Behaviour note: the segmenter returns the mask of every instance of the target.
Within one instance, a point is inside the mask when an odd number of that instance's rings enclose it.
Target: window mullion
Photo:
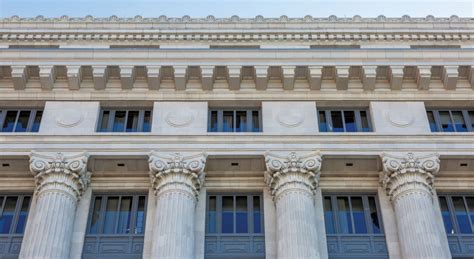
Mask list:
[[[465,124],[466,122],[466,127],[469,132],[470,132],[474,131],[474,128],[473,130],[472,125],[474,122],[471,122],[468,110],[462,110],[462,112],[464,119]]]
[[[129,234],[136,234],[136,218],[138,211],[138,209],[139,195],[136,195],[132,196],[132,204],[130,214],[131,212],[130,220]]]
[[[249,132],[253,132],[253,111],[251,110],[247,110],[246,113],[246,127],[247,127],[246,131]]]
[[[13,217],[11,224],[9,233],[14,233],[18,222],[19,213],[21,209],[23,201],[23,197],[25,196],[19,195],[18,194],[16,204]]]
[[[345,118],[345,114],[344,110],[340,110],[342,111],[339,111],[341,115],[343,126],[343,131],[346,132],[347,132]]]
[[[122,196],[118,196],[118,205],[116,211],[116,217],[115,221],[114,234],[118,234],[118,227],[120,222],[119,222],[121,206],[122,200]]]
[[[434,110],[432,111],[433,113],[433,117],[434,115],[435,122],[437,129],[438,132],[444,132],[444,130],[443,130],[440,117],[439,112],[438,110]]]
[[[108,196],[105,196],[105,195],[101,197],[101,207],[99,213],[99,222],[98,226],[99,228],[97,232],[99,234],[103,234],[104,231],[103,230],[105,222],[106,207],[107,207],[108,200]],[[100,197],[99,195],[98,197]]]
[[[361,120],[360,111],[358,110],[354,110],[355,119],[356,127],[358,132],[362,132],[363,131],[362,128],[362,124]]]
[[[455,230],[456,235],[457,234],[461,233],[458,223],[455,213],[455,211],[454,206],[452,202],[452,196],[446,196],[447,206],[448,204],[448,211],[449,209],[451,216],[452,221],[453,219],[453,226]]]
[[[331,112],[330,110],[326,110],[325,112],[324,110],[326,117],[326,119],[328,127],[328,132],[333,132],[333,126]]]
[[[237,131],[236,127],[237,115],[236,117],[237,111],[235,110],[233,110],[233,132],[236,132]]]
[[[18,122],[21,111],[22,110],[17,110],[16,118],[14,122],[14,125],[12,129],[12,132],[16,132],[16,129]]]
[[[0,217],[3,217],[3,214],[4,208],[6,204],[6,202],[7,196],[2,196],[4,197],[0,210]]]
[[[352,233],[350,234],[354,234],[356,233],[355,228],[355,222],[353,217],[352,202],[351,196],[347,196],[348,198],[349,209],[351,221],[352,221]]]
[[[114,127],[114,124],[113,126],[115,119],[115,110],[110,110],[109,113],[109,119],[107,127],[107,132],[112,132]]]
[[[370,220],[370,208],[368,200],[368,196],[364,195],[360,197],[362,197],[362,203],[363,207],[364,217],[366,224],[366,229],[368,234],[374,234],[373,231],[372,224]],[[378,213],[377,214],[378,216]]]
[[[233,232],[234,234],[237,233],[236,228],[237,222],[236,217],[237,219],[236,210],[236,195],[233,195]]]
[[[333,212],[333,219],[335,224],[334,226],[336,231],[334,232],[337,234],[341,234],[342,231],[340,226],[338,218],[339,218],[338,214],[339,214],[337,203],[337,196],[333,195],[335,196],[329,196],[331,200],[331,204]]]
[[[216,232],[219,234],[223,233],[222,232],[222,211],[222,195],[216,195],[216,214],[217,212],[216,219]]]
[[[139,113],[137,127],[137,132],[143,132],[144,120],[144,118],[145,110],[140,110],[138,111]]]
[[[36,110],[32,110],[31,109],[30,114],[26,127],[26,132],[31,132],[33,124],[36,114],[37,111]]]
[[[125,113],[124,125],[123,132],[126,132],[127,130],[128,120],[129,110],[126,110]]]
[[[6,117],[7,111],[5,110],[0,110],[0,132],[3,132],[3,129],[4,121]]]
[[[251,195],[247,195],[247,218],[248,222],[247,227],[247,233],[249,234],[253,234],[254,231],[252,230],[254,229],[253,222],[253,196]]]
[[[218,132],[223,132],[223,110],[217,110],[217,124]]]
[[[456,125],[453,117],[452,112],[451,110],[448,111],[450,120],[451,121],[454,132],[457,132]]]
[[[463,197],[463,201],[464,205],[467,215],[467,217],[469,221],[471,228],[471,233],[474,233],[473,223],[470,216],[469,207],[468,208],[466,198],[465,196],[461,196]]]

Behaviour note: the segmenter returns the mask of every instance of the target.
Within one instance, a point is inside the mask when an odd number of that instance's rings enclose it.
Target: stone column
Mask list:
[[[65,155],[58,153],[54,155],[50,155],[37,153],[30,154],[30,170],[34,174],[36,183],[36,204],[34,214],[30,219],[29,227],[25,233],[20,253],[20,258],[35,259],[47,259],[51,258],[60,259],[65,259],[69,258],[76,208],[78,201],[90,182],[90,174],[87,170],[87,162],[88,156],[85,152],[73,155]]]
[[[173,154],[152,152],[149,158],[149,162],[151,182],[155,191],[156,199],[156,203],[153,234],[153,244],[151,254],[151,258],[155,258],[166,259],[170,258],[193,259],[195,250],[195,239],[194,235],[195,225],[195,212],[198,194],[204,180],[204,169],[207,155],[203,153],[185,156],[179,153]]]
[[[277,257],[282,259],[291,258],[295,259],[320,258],[320,252],[318,248],[318,238],[317,233],[314,200],[315,191],[318,185],[321,165],[321,156],[317,153],[312,153],[303,155],[292,152],[289,155],[281,156],[276,154],[266,153],[265,158],[267,170],[265,174],[265,181],[269,186],[276,206],[277,240]]]
[[[438,154],[418,154],[408,153],[400,156],[394,155],[382,154],[383,170],[380,176],[380,180],[382,185],[386,190],[394,207],[401,250],[402,258],[451,258],[449,247],[446,241],[440,236],[445,234],[440,232],[434,213],[434,201],[432,197],[432,187],[434,180],[434,175],[439,171],[440,163]]]

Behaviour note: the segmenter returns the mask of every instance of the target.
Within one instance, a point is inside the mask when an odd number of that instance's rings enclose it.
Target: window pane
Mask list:
[[[454,132],[454,128],[451,122],[450,116],[448,111],[440,111],[439,113],[441,124],[441,126],[443,130],[443,132]]]
[[[36,111],[35,119],[34,120],[31,130],[31,132],[38,132],[40,127],[41,120],[43,112],[44,111]]]
[[[221,229],[222,227],[222,233],[233,233],[233,226],[234,222],[233,213],[233,196],[223,196],[222,199],[222,224]]]
[[[135,230],[135,234],[142,234],[144,233],[145,219],[145,212],[146,200],[146,196],[139,196],[138,201],[137,212],[136,217]]]
[[[145,111],[144,114],[143,128],[143,132],[150,132],[151,130],[151,111]]]
[[[233,132],[233,116],[234,112],[232,111],[224,111],[223,114],[223,132]]]
[[[3,132],[13,132],[14,126],[16,119],[16,118],[18,111],[8,111],[6,115],[2,129]]]
[[[333,128],[333,132],[344,132],[343,121],[342,115],[340,111],[331,111],[332,124]]]
[[[137,111],[129,111],[128,114],[126,130],[126,132],[137,132],[138,128],[139,116],[139,112]]]
[[[130,196],[124,196],[126,197],[122,197],[120,205],[119,218],[117,233],[119,234],[123,234],[130,233],[130,221],[131,217],[132,197]]]
[[[427,114],[428,118],[431,131],[432,132],[438,132],[438,130],[435,120],[434,115],[432,111],[427,111]]]
[[[333,216],[334,217],[332,208],[331,197],[325,197],[324,200],[324,215],[326,231],[327,234],[333,234],[335,233],[334,220]]]
[[[357,127],[355,121],[355,116],[354,111],[344,111],[344,117],[346,129],[346,132],[357,132]]]
[[[18,197],[11,196],[6,198],[6,200],[4,209],[0,219],[0,233],[2,234],[6,234],[10,233],[10,229],[12,224],[13,219],[18,198]]]
[[[246,132],[247,130],[247,112],[245,111],[236,111],[236,132]]]
[[[347,197],[339,197],[337,198],[338,212],[338,218],[340,229],[340,233],[352,233],[352,222],[350,213],[350,209],[348,199]]]
[[[101,124],[99,131],[102,132],[107,132],[108,130],[108,123],[110,116],[110,111],[103,111],[102,119]]]
[[[106,234],[111,234],[115,233],[115,226],[117,217],[117,213],[119,197],[109,197],[107,201],[107,204],[105,213],[104,228],[103,233]]]
[[[218,111],[211,111],[210,122],[210,126],[209,131],[212,132],[217,132],[218,130]]]
[[[461,197],[452,197],[452,200],[455,212],[456,220],[457,220],[460,231],[460,233],[472,233],[470,224],[464,203],[463,198]]]
[[[215,233],[217,232],[216,225],[217,220],[216,216],[217,206],[216,196],[209,196],[208,211],[208,227],[207,232],[210,233]]]
[[[448,207],[447,202],[445,197],[439,197],[440,207],[444,224],[445,229],[447,234],[454,234],[455,232]]]
[[[326,118],[325,111],[319,111],[319,131],[322,132],[328,132],[327,122]]]
[[[102,198],[100,197],[96,197],[94,201],[94,205],[92,214],[91,223],[89,231],[90,234],[98,234],[99,221],[100,217],[100,211]]]
[[[361,123],[362,131],[365,132],[370,132],[371,130],[369,124],[367,113],[366,111],[360,111]]]
[[[370,217],[370,221],[372,224],[373,233],[377,234],[380,233],[381,233],[381,229],[378,216],[375,198],[373,197],[368,197],[369,205]]]
[[[466,201],[468,208],[469,215],[471,220],[471,223],[474,219],[474,197],[466,197]]]
[[[116,111],[115,114],[114,122],[113,127],[113,132],[122,132],[124,131],[125,123],[126,111]]]
[[[252,131],[255,132],[259,132],[261,131],[260,124],[259,111],[252,111]]]
[[[471,125],[471,129],[474,130],[474,111],[469,111],[468,114],[469,112],[469,116]]]
[[[364,208],[363,207],[362,197],[352,197],[351,200],[352,209],[353,217],[354,221],[355,233],[368,233],[365,220]]]
[[[453,121],[454,119],[455,127],[457,132],[467,132],[467,127],[465,122],[464,119],[463,115],[461,111],[452,111]]]
[[[248,233],[248,217],[247,200],[247,196],[237,196],[236,199],[236,233]]]
[[[15,132],[25,132],[27,131],[28,123],[30,116],[31,111],[20,111],[19,117],[15,128]]]
[[[31,198],[29,196],[25,196],[22,203],[18,218],[17,226],[16,227],[15,233],[20,234],[22,234],[23,233],[25,228],[28,215],[28,212]]]
[[[253,229],[254,227],[253,233],[260,233],[262,232],[261,227],[261,217],[260,200],[260,196],[253,196]]]

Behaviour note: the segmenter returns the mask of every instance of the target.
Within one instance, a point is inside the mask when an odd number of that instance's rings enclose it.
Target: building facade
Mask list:
[[[143,17],[77,18],[22,18],[14,16],[0,21],[0,258],[115,258],[162,258],[166,259],[239,258],[473,258],[474,252],[474,22],[471,18],[450,17],[352,18],[287,18],[238,18]]]

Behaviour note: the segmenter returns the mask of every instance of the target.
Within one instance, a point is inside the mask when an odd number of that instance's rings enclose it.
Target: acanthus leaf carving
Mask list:
[[[174,153],[151,152],[149,156],[150,180],[157,196],[168,190],[178,190],[189,193],[195,198],[197,198],[199,191],[203,184],[205,175],[204,170],[206,164],[207,154],[203,153],[188,155],[184,155],[180,153]]]

